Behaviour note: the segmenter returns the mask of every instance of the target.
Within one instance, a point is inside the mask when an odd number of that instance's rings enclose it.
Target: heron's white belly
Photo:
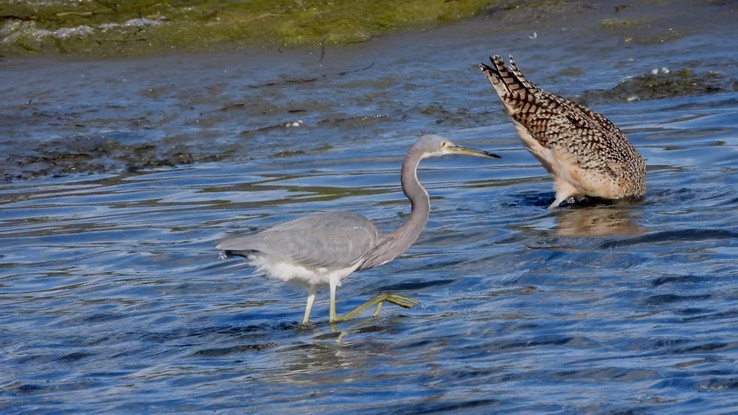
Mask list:
[[[355,271],[359,264],[356,264],[348,268],[336,269],[330,269],[318,267],[308,267],[267,256],[254,254],[247,256],[250,264],[271,277],[290,283],[299,283],[307,285],[323,285],[328,284],[331,280],[335,281],[337,286],[341,286],[341,280]]]

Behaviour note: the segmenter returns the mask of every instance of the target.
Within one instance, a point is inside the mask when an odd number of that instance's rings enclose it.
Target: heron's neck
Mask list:
[[[418,238],[426,224],[429,216],[430,206],[429,196],[424,188],[419,182],[416,175],[417,167],[422,157],[412,152],[406,156],[402,167],[401,180],[403,191],[410,201],[411,205],[411,212],[409,220],[395,231],[382,235],[379,242],[368,256],[361,269],[369,268],[383,264],[392,260],[406,251]]]
[[[424,228],[429,218],[430,206],[429,196],[425,189],[419,181],[417,177],[417,168],[420,161],[420,157],[412,157],[408,154],[407,161],[403,165],[401,176],[401,182],[403,191],[410,201],[411,205],[411,212],[409,220],[395,231],[389,234],[388,236],[392,235],[402,249],[403,252],[418,239]]]

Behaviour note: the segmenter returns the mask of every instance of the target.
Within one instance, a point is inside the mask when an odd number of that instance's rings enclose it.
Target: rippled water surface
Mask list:
[[[95,63],[4,63],[6,74],[26,73],[37,81],[4,86],[5,95],[19,102],[3,104],[3,149],[19,157],[53,141],[119,142],[119,150],[136,152],[136,142],[151,145],[145,156],[166,157],[181,145],[187,154],[225,154],[222,159],[202,157],[187,164],[151,168],[141,162],[135,169],[113,156],[92,174],[60,172],[6,181],[0,188],[0,410],[11,413],[150,413],[154,412],[275,413],[735,413],[738,400],[738,195],[738,91],[679,95],[660,99],[596,100],[591,104],[621,127],[648,162],[648,194],[642,202],[545,210],[554,195],[546,172],[523,147],[476,64],[492,53],[513,53],[529,78],[550,90],[572,97],[663,68],[717,71],[728,81],[736,76],[735,27],[723,26],[658,42],[632,44],[622,32],[562,30],[562,22],[534,33],[530,26],[504,36],[483,19],[423,34],[407,34],[321,53],[247,53]],[[432,215],[418,242],[394,262],[350,276],[338,290],[339,313],[383,291],[414,297],[421,305],[408,310],[386,305],[380,316],[329,326],[327,292],[319,292],[310,326],[300,326],[306,293],[253,273],[240,259],[219,260],[214,246],[225,236],[257,231],[305,214],[334,209],[363,213],[386,232],[402,224],[410,208],[399,187],[399,167],[408,145],[422,132],[439,132],[464,145],[496,151],[502,160],[453,157],[423,161],[419,176],[432,197]],[[9,166],[13,178],[25,169]],[[59,77],[37,80],[54,71]]]

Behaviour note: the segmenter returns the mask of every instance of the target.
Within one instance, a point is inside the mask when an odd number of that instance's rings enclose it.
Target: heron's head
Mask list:
[[[433,134],[431,135],[422,135],[413,145],[411,150],[421,152],[422,158],[442,156],[448,154],[458,154],[492,158],[501,158],[498,155],[484,151],[460,146],[441,136]]]

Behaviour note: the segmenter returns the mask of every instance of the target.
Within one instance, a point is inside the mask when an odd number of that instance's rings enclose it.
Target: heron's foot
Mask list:
[[[373,314],[373,318],[378,316],[384,302],[389,302],[404,308],[411,308],[420,303],[419,302],[411,298],[395,294],[391,294],[383,293],[367,301],[352,311],[337,317],[333,322],[347,321],[355,317],[372,306],[376,305],[377,307]]]

